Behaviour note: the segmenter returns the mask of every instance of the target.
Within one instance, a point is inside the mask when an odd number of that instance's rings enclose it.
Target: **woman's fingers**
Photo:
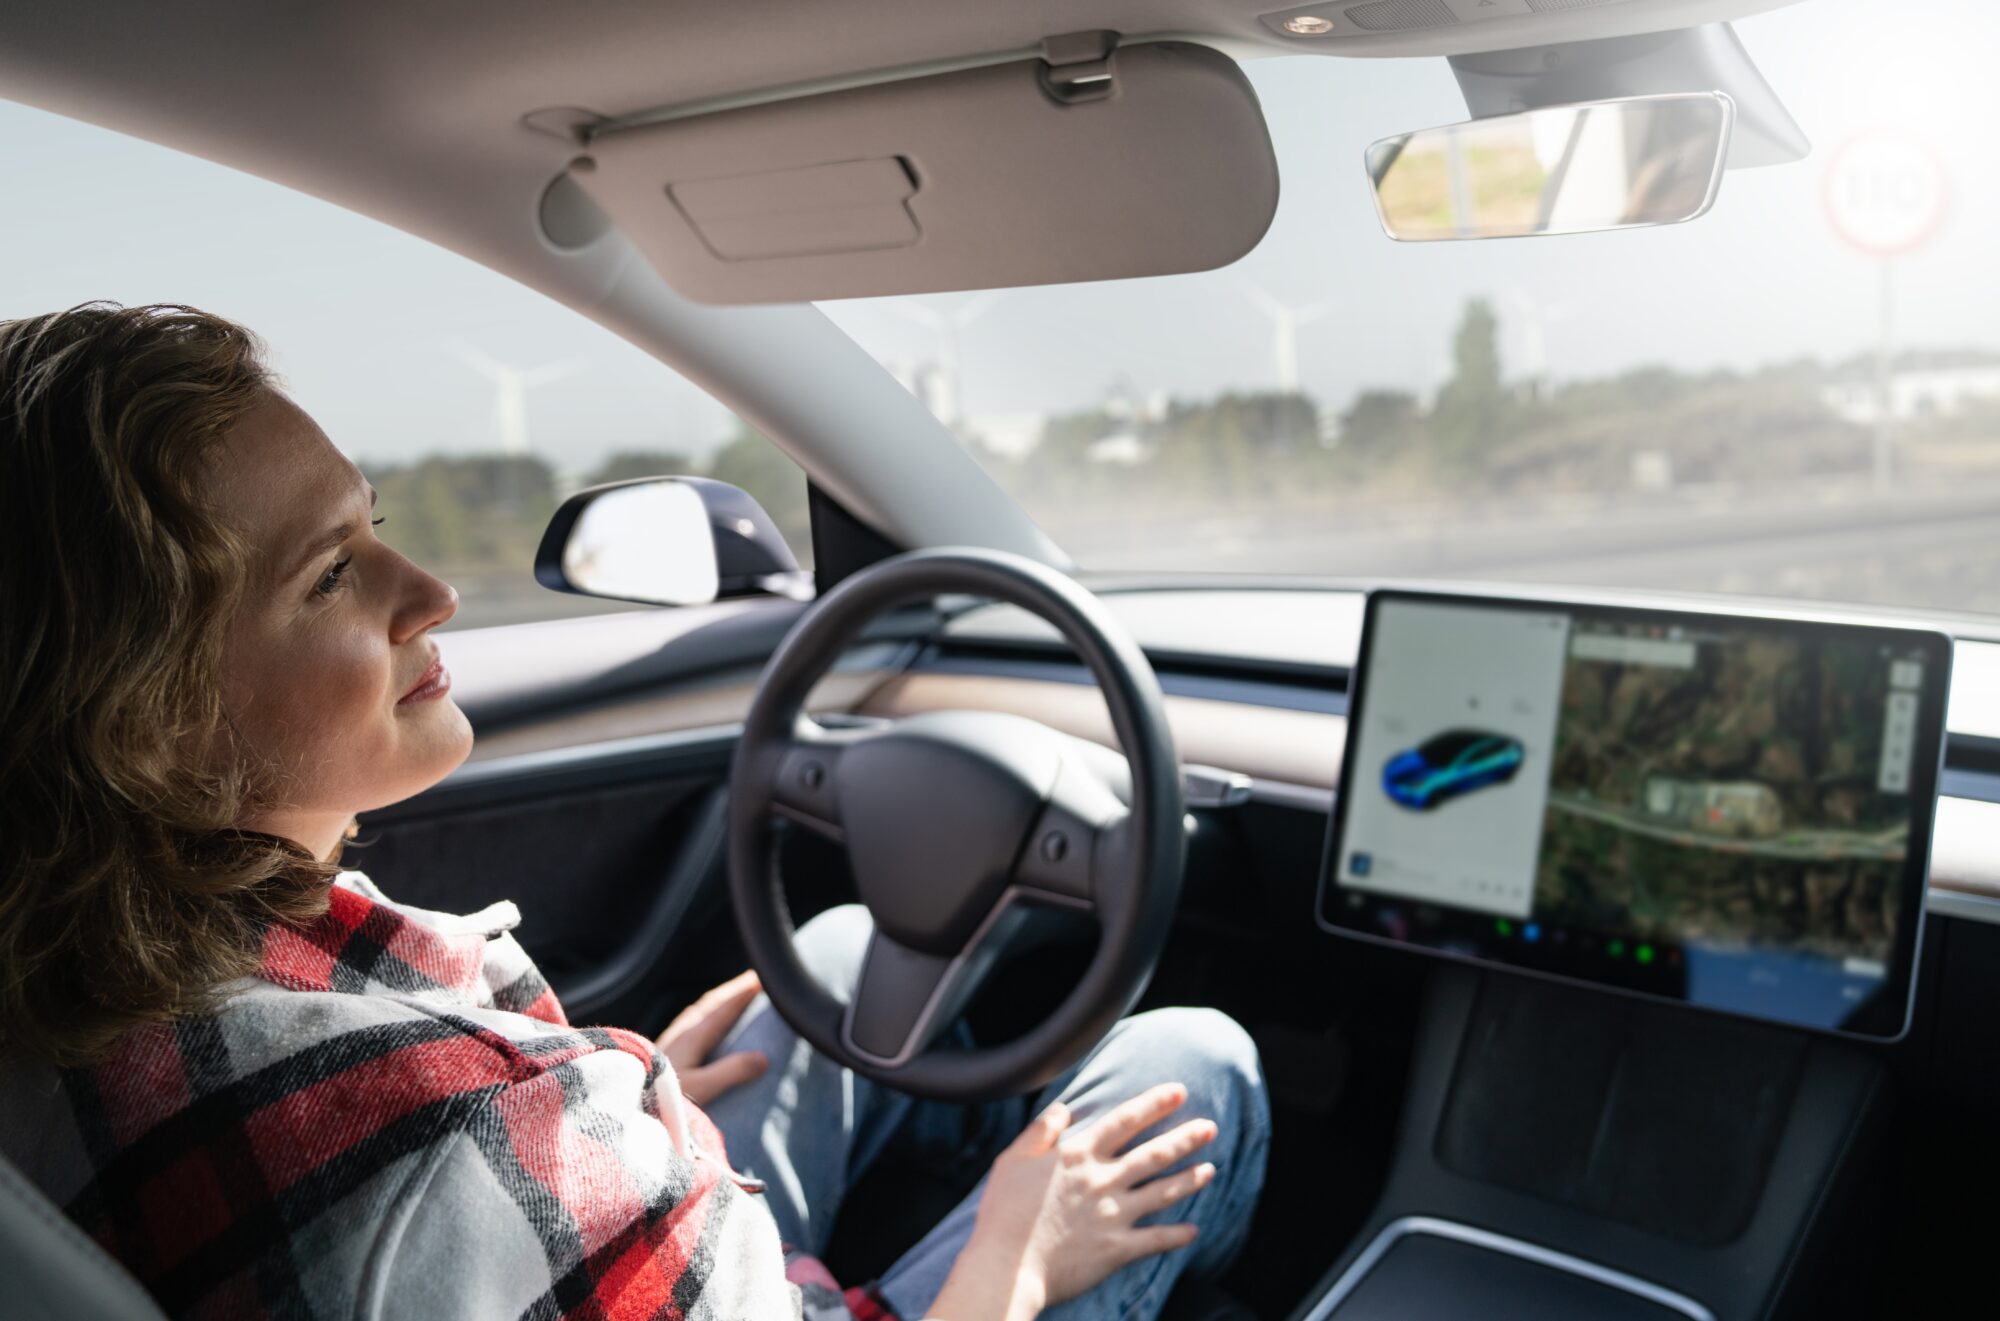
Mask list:
[[[754,969],[746,971],[707,991],[673,1020],[658,1041],[662,1049],[673,1047],[676,1054],[685,1059],[701,1061],[724,1039],[762,987]]]
[[[1212,1163],[1204,1163],[1155,1179],[1132,1190],[1125,1198],[1124,1208],[1130,1211],[1134,1219],[1163,1210],[1185,1200],[1212,1182],[1217,1169]]]
[[[1011,1144],[1020,1154],[1030,1157],[1042,1155],[1050,1149],[1070,1123],[1072,1113],[1062,1101],[1054,1101],[1030,1122]]]
[[[1179,1107],[1186,1099],[1186,1088],[1178,1083],[1168,1083],[1153,1087],[1111,1109],[1090,1130],[1092,1148],[1099,1157],[1108,1160],[1114,1158],[1121,1149],[1141,1132]]]
[[[1136,1227],[1122,1237],[1121,1245],[1125,1262],[1135,1261],[1147,1256],[1160,1254],[1185,1247],[1194,1241],[1199,1231],[1193,1222],[1177,1222],[1169,1224]]]
[[[1214,1121],[1205,1118],[1188,1121],[1139,1145],[1117,1162],[1119,1184],[1129,1186],[1149,1178],[1195,1152],[1213,1140],[1218,1133]]]
[[[711,1098],[762,1075],[768,1067],[768,1059],[763,1053],[754,1051],[741,1051],[731,1053],[690,1071],[689,1078],[698,1078]]]

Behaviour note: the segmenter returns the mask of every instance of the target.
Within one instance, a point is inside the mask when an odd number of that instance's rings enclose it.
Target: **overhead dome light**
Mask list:
[[[1323,35],[1333,30],[1334,24],[1330,19],[1315,15],[1296,15],[1283,20],[1283,27],[1288,31],[1297,35],[1310,36]]]

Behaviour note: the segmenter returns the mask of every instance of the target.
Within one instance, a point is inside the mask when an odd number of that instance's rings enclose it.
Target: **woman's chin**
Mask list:
[[[474,736],[470,721],[448,694],[416,706],[398,708],[398,718],[403,724],[401,744],[415,754],[406,763],[410,773],[397,778],[413,786],[404,796],[411,796],[443,779],[465,762],[472,748]]]
[[[453,732],[451,743],[453,754],[444,774],[449,774],[466,760],[474,744],[474,731],[469,719],[448,694],[436,704],[448,721]]]

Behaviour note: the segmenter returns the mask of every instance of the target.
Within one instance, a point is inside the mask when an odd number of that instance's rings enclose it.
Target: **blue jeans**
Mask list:
[[[1053,1321],[1156,1317],[1182,1270],[1210,1278],[1224,1271],[1240,1250],[1263,1178],[1270,1119],[1258,1056],[1248,1036],[1231,1018],[1208,1008],[1166,1008],[1125,1018],[1077,1065],[1035,1095],[967,1105],[917,1099],[855,1074],[814,1051],[759,996],[720,1048],[765,1052],[770,1066],[761,1077],[718,1098],[706,1110],[722,1132],[734,1167],[767,1181],[765,1198],[784,1241],[816,1255],[824,1250],[843,1196],[877,1157],[890,1149],[950,1176],[985,1168],[1033,1114],[1059,1098],[1070,1108],[1076,1128],[1152,1085],[1177,1080],[1189,1089],[1181,1109],[1139,1135],[1141,1141],[1191,1118],[1209,1117],[1219,1132],[1209,1146],[1171,1168],[1210,1160],[1218,1172],[1207,1188],[1140,1223],[1198,1222],[1202,1232],[1189,1248],[1141,1259],[1120,1269],[1090,1291],[1042,1313]],[[907,1321],[924,1317],[970,1234],[984,1179],[875,1284],[887,1303]],[[850,904],[821,914],[800,928],[796,939],[802,960],[829,991],[844,998],[855,982],[872,923],[864,907]]]

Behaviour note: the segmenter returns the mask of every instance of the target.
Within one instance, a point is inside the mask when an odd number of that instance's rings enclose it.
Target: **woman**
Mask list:
[[[1129,1018],[1027,1114],[1025,1099],[978,1108],[919,1103],[844,1072],[797,1040],[744,975],[708,994],[654,1042],[620,1029],[575,1029],[511,935],[512,904],[460,918],[399,907],[336,862],[356,815],[421,792],[464,760],[472,738],[430,634],[454,613],[455,593],[379,540],[366,480],[272,381],[253,336],[190,308],[90,306],[0,325],[0,632],[6,687],[0,727],[0,1148],[177,1315],[904,1317],[1152,1316],[1181,1270],[1220,1271],[1237,1249],[1261,1179],[1268,1120],[1254,1051],[1235,1024],[1209,1011],[1173,1010]],[[981,1187],[873,1287],[840,1289],[814,1259],[848,1182],[894,1144],[993,1159]],[[867,915],[843,908],[806,925],[800,943],[823,981],[851,986]]]

